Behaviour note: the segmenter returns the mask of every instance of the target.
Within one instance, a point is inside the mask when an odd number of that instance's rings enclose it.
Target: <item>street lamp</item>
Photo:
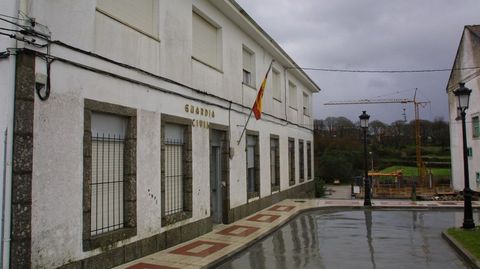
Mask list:
[[[460,87],[453,92],[458,99],[458,109],[460,112],[462,123],[463,149],[464,175],[464,188],[463,192],[464,196],[464,219],[462,228],[467,229],[472,229],[476,227],[473,220],[472,205],[472,192],[469,185],[468,159],[467,150],[466,129],[465,122],[466,110],[468,109],[471,90],[465,87],[465,83],[459,83]]]
[[[363,113],[359,116],[360,122],[360,126],[363,130],[364,136],[364,167],[365,171],[364,186],[365,191],[364,198],[364,206],[372,206],[371,202],[370,185],[368,174],[368,167],[367,146],[367,134],[368,124],[370,116],[365,112],[367,111],[363,111]]]

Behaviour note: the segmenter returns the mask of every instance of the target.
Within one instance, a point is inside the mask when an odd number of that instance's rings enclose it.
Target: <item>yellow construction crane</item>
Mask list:
[[[422,182],[426,179],[425,165],[422,159],[421,143],[420,120],[420,116],[419,109],[429,103],[429,101],[417,101],[417,89],[415,89],[414,99],[365,99],[349,101],[334,101],[325,103],[324,105],[343,105],[366,104],[389,104],[396,103],[403,104],[412,103],[414,104],[415,120],[415,128],[416,150],[416,161],[418,172],[419,178]]]

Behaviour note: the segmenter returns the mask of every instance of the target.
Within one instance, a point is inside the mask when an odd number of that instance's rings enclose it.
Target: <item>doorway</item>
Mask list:
[[[227,205],[228,198],[227,200],[228,155],[227,146],[228,148],[227,138],[226,140],[227,134],[225,131],[215,130],[212,129],[210,133],[210,201],[212,222],[216,224],[222,224],[224,217],[224,209]]]

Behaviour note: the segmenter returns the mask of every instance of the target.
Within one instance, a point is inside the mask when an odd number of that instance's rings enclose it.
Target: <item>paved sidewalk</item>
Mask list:
[[[192,240],[120,266],[116,269],[168,269],[183,268],[187,269],[200,268],[206,268],[218,264],[226,259],[250,246],[263,238],[305,210],[318,209],[330,207],[345,207],[350,208],[363,206],[363,200],[302,199],[297,200],[285,200],[264,210],[258,212],[234,223],[227,225],[216,225],[213,231]],[[373,200],[373,207],[380,208],[463,208],[463,201],[430,201],[414,202],[402,200]],[[473,202],[474,207],[480,207],[480,202]]]

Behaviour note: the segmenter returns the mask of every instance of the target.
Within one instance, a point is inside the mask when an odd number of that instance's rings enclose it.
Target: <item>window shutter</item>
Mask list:
[[[280,78],[280,74],[278,71],[274,70],[273,70],[272,74],[272,78],[273,82],[272,83],[274,98],[281,100]]]
[[[214,67],[217,67],[217,31],[218,29],[196,13],[193,13],[192,24],[193,37],[192,52],[193,56],[202,61]]]
[[[156,13],[154,0],[138,0],[134,1],[126,0],[98,0],[97,8],[102,11],[108,14],[116,19],[125,23],[137,29],[146,33],[154,36],[158,36],[156,24]]]
[[[243,69],[251,73],[253,72],[253,67],[252,58],[253,58],[251,53],[244,49],[243,50]]]

